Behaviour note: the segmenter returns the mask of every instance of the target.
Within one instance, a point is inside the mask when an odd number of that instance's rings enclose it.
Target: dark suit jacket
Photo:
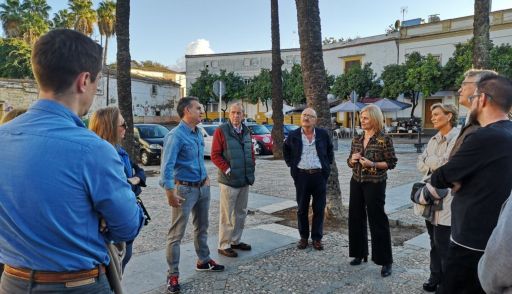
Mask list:
[[[286,164],[290,167],[291,174],[294,179],[296,178],[298,170],[297,166],[301,158],[303,145],[302,142],[302,127],[290,132],[283,146],[283,153]],[[330,138],[326,130],[319,128],[315,128],[315,135],[316,133],[315,142],[316,148],[319,159],[322,166],[322,175],[327,179],[330,173],[330,166],[334,159],[333,146]]]

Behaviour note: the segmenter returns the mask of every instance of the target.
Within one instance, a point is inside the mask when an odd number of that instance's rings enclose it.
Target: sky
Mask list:
[[[132,0],[130,22],[130,48],[132,61],[150,60],[158,62],[177,70],[184,70],[184,55],[262,50],[269,50],[271,46],[270,15],[270,0]],[[386,1],[364,0],[319,0],[322,29],[322,39],[326,37],[345,38],[363,37],[384,34],[387,27],[398,19],[402,20],[402,12],[405,7],[405,19],[421,18],[427,20],[429,15],[438,13],[441,20],[446,19],[473,15],[474,0],[390,0]],[[295,48],[299,47],[295,1],[291,0],[279,0],[281,48]],[[512,0],[492,0],[492,11],[512,8]],[[52,8],[51,19],[56,11],[67,7],[67,0],[46,0]],[[116,43],[114,38],[109,43],[108,62],[114,62]],[[99,40],[99,33],[94,33],[93,38]],[[100,0],[93,0],[96,9]]]

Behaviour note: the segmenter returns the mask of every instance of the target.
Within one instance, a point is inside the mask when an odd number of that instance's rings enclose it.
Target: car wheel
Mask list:
[[[257,142],[255,146],[254,151],[255,155],[262,155],[264,150],[263,147],[263,145],[259,142]]]
[[[149,156],[148,152],[144,151],[141,154],[141,163],[145,166],[146,166],[150,164],[150,154]]]

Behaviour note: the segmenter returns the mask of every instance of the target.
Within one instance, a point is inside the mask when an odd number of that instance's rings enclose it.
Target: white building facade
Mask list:
[[[458,18],[443,20],[435,19],[431,22],[412,26],[400,27],[399,31],[390,34],[367,37],[323,46],[323,53],[325,67],[329,74],[340,75],[352,66],[360,66],[370,62],[375,73],[379,76],[386,65],[403,63],[407,55],[413,52],[418,52],[423,55],[431,54],[437,57],[444,66],[455,50],[455,44],[464,43],[472,38],[473,30],[473,15]],[[239,74],[243,79],[248,79],[259,73],[262,68],[271,69],[271,50],[265,51],[255,51],[200,55],[186,55],[186,65],[187,89],[191,86],[200,75],[200,71],[206,68],[213,73],[218,73],[222,70]],[[490,13],[490,37],[494,45],[507,44],[512,44],[512,9],[507,9]],[[441,91],[431,97],[421,98],[414,116],[421,117],[423,121],[430,119],[425,115],[433,101],[459,105],[454,92]],[[281,55],[284,62],[282,69],[290,69],[294,63],[300,64],[300,49],[281,49]],[[260,105],[248,106],[246,111],[249,117],[253,117],[266,110]],[[397,117],[408,117],[410,113],[410,108],[397,113]],[[460,108],[461,116],[466,115],[465,109]]]

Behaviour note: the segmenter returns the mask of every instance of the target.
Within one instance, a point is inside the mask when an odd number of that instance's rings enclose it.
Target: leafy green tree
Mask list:
[[[74,29],[88,36],[91,36],[93,32],[94,26],[97,20],[97,16],[96,12],[93,8],[92,0],[69,0],[69,8],[73,16],[74,20]]]
[[[384,67],[383,71],[380,78],[383,82],[383,88],[381,94],[384,98],[396,99],[401,93],[405,92],[405,87],[404,82],[406,79],[406,69],[405,65],[401,64],[402,65],[395,64],[391,64]]]
[[[289,105],[303,104],[306,102],[306,98],[304,90],[304,86],[303,82],[301,66],[298,64],[294,64],[290,71],[286,70],[283,72],[283,100]]]
[[[389,65],[384,68],[381,78],[384,83],[382,95],[394,99],[401,94],[406,98],[410,100],[412,105],[411,113],[411,117],[414,117],[414,112],[418,104],[420,95],[422,92],[424,97],[431,95],[441,88],[441,79],[442,75],[441,66],[438,61],[430,54],[425,57],[417,52],[413,52],[407,56],[405,63],[401,65]]]
[[[255,104],[259,102],[265,105],[267,113],[269,111],[269,107],[268,102],[272,96],[272,84],[271,71],[267,69],[261,69],[260,73],[252,78],[248,84],[245,89],[245,96],[251,104]]]
[[[213,89],[213,85],[214,81],[218,78],[217,75],[212,74],[207,70],[209,69],[205,69],[200,72],[200,76],[196,80],[191,86],[189,93],[189,95],[197,97],[199,99],[200,103],[204,105],[205,117],[208,118],[207,106],[214,98]]]
[[[241,99],[244,97],[245,91],[245,84],[243,78],[239,75],[232,72],[228,72],[225,70],[221,70],[219,76],[218,74],[218,79],[223,80],[226,86],[226,93],[222,97],[222,101],[225,106],[223,109],[221,104],[219,106],[223,112],[224,117],[226,109],[227,111],[227,106],[230,101]],[[214,95],[217,101],[219,101],[218,97]]]
[[[501,44],[503,45],[493,47],[490,53],[490,58],[491,68],[495,70],[502,75],[512,79],[512,46],[509,44]]]
[[[27,43],[20,39],[9,38],[9,39],[0,39],[0,60],[3,60],[0,63],[0,77],[7,78],[24,79],[33,77],[30,60],[31,54],[31,47]]]
[[[66,9],[62,9],[55,13],[53,18],[52,21],[52,28],[58,29],[56,28],[72,29],[74,26],[74,22],[73,15]]]
[[[0,20],[2,23],[2,27],[5,34],[7,38],[16,38],[21,36],[21,25],[23,22],[23,17],[22,8],[19,0],[6,0],[5,3],[0,4]]]
[[[472,41],[465,43],[460,43],[455,45],[455,50],[453,54],[449,59],[445,65],[442,70],[442,88],[446,90],[457,90],[460,86],[465,72],[472,67]]]
[[[357,67],[352,67],[348,72],[337,77],[336,78],[332,87],[331,92],[337,96],[345,98],[349,96],[352,91],[356,91],[356,92],[361,98],[365,97],[370,94],[370,89],[374,95],[375,90],[379,88],[378,82],[376,79],[376,75],[371,67],[371,63],[366,63],[363,68]]]
[[[405,92],[407,97],[412,101],[411,117],[414,117],[414,112],[419,100],[419,94],[422,93],[424,97],[430,96],[441,89],[441,66],[438,61],[430,54],[425,57],[420,56],[419,63],[415,63],[408,68],[407,67],[406,80],[406,86],[409,90]]]

